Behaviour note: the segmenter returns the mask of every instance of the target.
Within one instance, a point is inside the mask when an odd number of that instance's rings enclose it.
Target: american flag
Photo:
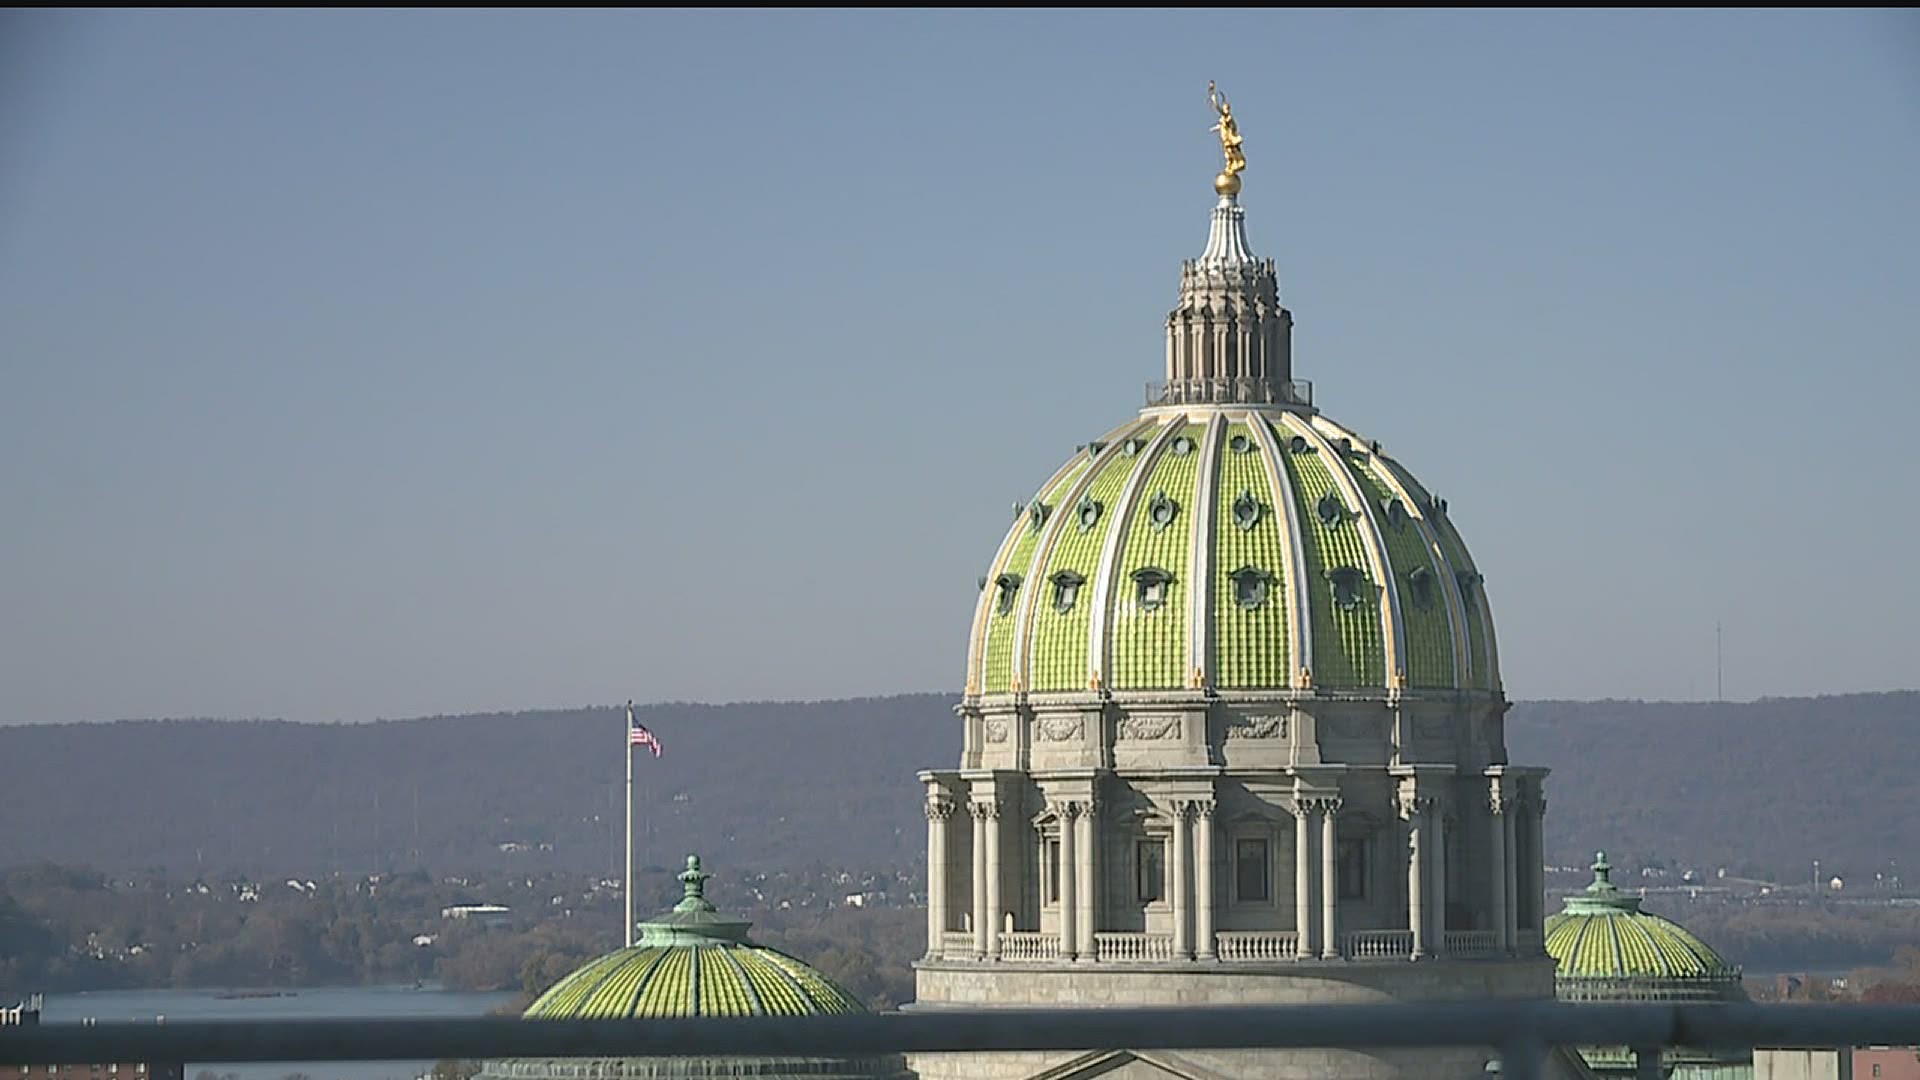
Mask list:
[[[628,702],[627,710],[629,741],[629,748],[642,746],[649,747],[656,758],[662,755],[662,746],[657,737],[646,727],[633,718],[632,702]]]

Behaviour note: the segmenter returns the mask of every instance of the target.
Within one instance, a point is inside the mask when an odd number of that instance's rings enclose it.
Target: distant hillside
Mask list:
[[[1826,873],[1870,880],[1894,862],[1910,886],[1920,886],[1920,771],[1920,691],[1731,703],[1533,702],[1516,706],[1509,715],[1508,750],[1514,762],[1550,766],[1547,841],[1551,859],[1577,864],[1600,848],[1637,862],[1652,854],[1709,868],[1770,872],[1792,883],[1808,880],[1816,857]]]
[[[618,864],[622,716],[615,708],[452,717],[347,725],[204,721],[130,722],[0,728],[0,866],[44,858],[111,868],[157,867],[321,872],[405,867],[610,869]],[[1920,800],[1920,692],[1729,704],[1523,702],[1509,716],[1511,759],[1550,766],[1549,858],[1577,864],[1599,847],[1630,863],[1648,858],[1803,879],[1813,857],[1834,873],[1869,877],[1894,861],[1920,875],[1920,829],[1910,811]],[[828,702],[649,706],[640,715],[666,744],[666,757],[639,762],[643,820],[651,825],[650,861],[665,862],[696,848],[738,865],[880,867],[910,865],[922,857],[925,837],[915,770],[955,763],[960,737],[948,694]]]

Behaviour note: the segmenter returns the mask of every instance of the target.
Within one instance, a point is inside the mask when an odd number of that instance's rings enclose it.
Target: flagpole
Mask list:
[[[626,709],[626,729],[623,733],[626,763],[626,777],[625,886],[624,890],[625,900],[624,945],[629,948],[633,945],[634,909],[633,835],[634,817],[633,791],[634,769],[633,763],[634,749],[632,739],[633,719],[632,700],[628,701]]]

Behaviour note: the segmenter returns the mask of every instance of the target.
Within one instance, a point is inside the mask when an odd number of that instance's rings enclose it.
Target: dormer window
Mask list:
[[[1194,441],[1184,434],[1173,439],[1171,446],[1171,452],[1176,456],[1185,456],[1193,451],[1195,447]]]
[[[1162,531],[1171,525],[1178,515],[1178,504],[1162,491],[1157,493],[1148,508],[1148,519],[1151,529],[1155,532]]]
[[[1087,444],[1087,449],[1090,457],[1096,457],[1106,448],[1107,444],[1103,441],[1095,441]]]
[[[1142,448],[1145,442],[1140,439],[1130,438],[1123,441],[1121,448],[1122,455],[1126,457],[1134,457]]]
[[[1003,616],[1011,613],[1014,607],[1017,592],[1022,580],[1019,574],[1003,573],[994,580],[997,591],[996,600],[996,613]]]
[[[1090,494],[1084,494],[1075,508],[1076,521],[1080,532],[1085,533],[1093,529],[1098,523],[1104,508],[1102,503],[1092,498]]]
[[[1341,522],[1345,515],[1345,505],[1338,495],[1332,492],[1328,492],[1316,504],[1316,513],[1319,519],[1324,525],[1331,527]]]
[[[1250,566],[1245,566],[1231,572],[1229,576],[1232,583],[1235,602],[1241,609],[1252,610],[1260,608],[1267,602],[1274,577],[1267,571]]]
[[[1063,570],[1053,575],[1050,580],[1053,587],[1052,602],[1055,611],[1062,614],[1070,613],[1075,605],[1079,589],[1086,582],[1083,576],[1071,570]]]
[[[1040,531],[1044,526],[1051,512],[1052,508],[1043,502],[1036,500],[1028,506],[1027,512],[1029,527],[1036,532]]]
[[[1249,453],[1254,450],[1254,443],[1246,434],[1235,434],[1229,440],[1229,448],[1232,452],[1242,454]]]
[[[1173,580],[1172,575],[1161,569],[1149,567],[1135,570],[1131,576],[1136,586],[1136,601],[1141,609],[1147,611],[1157,610],[1165,604],[1168,594],[1169,587]]]
[[[1263,514],[1263,506],[1250,489],[1244,489],[1232,504],[1231,511],[1234,524],[1242,530],[1250,531],[1259,524]]]
[[[1291,453],[1296,454],[1302,454],[1308,452],[1311,448],[1307,439],[1302,436],[1295,435],[1291,437],[1288,443],[1288,448]]]
[[[1325,572],[1332,587],[1333,598],[1336,605],[1345,610],[1354,610],[1361,606],[1367,581],[1365,574],[1354,567],[1340,567]]]
[[[1396,531],[1404,528],[1409,519],[1405,506],[1399,498],[1392,498],[1387,503],[1384,510],[1387,524]]]
[[[1476,571],[1470,570],[1461,570],[1456,572],[1456,581],[1460,591],[1463,602],[1470,609],[1474,606],[1476,589],[1484,580],[1483,576]]]
[[[1410,572],[1408,578],[1415,604],[1421,608],[1430,608],[1435,600],[1436,577],[1428,566],[1419,566]]]

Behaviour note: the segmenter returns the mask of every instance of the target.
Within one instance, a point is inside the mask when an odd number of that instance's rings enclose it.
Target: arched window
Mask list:
[[[996,605],[996,613],[1003,616],[1011,613],[1014,607],[1017,592],[1022,580],[1019,574],[1003,573],[994,580],[997,588]]]
[[[1135,570],[1131,576],[1136,585],[1136,600],[1140,608],[1146,611],[1154,611],[1163,606],[1167,598],[1169,587],[1173,580],[1172,575],[1162,569],[1149,567]]]
[[[1085,581],[1083,576],[1071,570],[1063,570],[1053,575],[1050,580],[1053,587],[1052,603],[1055,611],[1064,614],[1071,612],[1076,603],[1078,591]]]

